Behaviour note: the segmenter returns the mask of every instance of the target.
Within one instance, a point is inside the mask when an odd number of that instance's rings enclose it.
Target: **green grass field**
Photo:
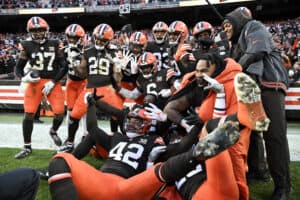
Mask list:
[[[21,167],[29,167],[37,169],[43,169],[47,168],[50,159],[52,155],[53,151],[45,150],[34,150],[32,155],[22,160],[18,160],[14,159],[14,155],[19,151],[19,149],[9,148],[0,148],[0,173],[2,173],[14,169]],[[271,182],[266,183],[262,182],[249,182],[250,190],[250,200],[268,200],[268,197],[272,194],[273,183]],[[300,196],[300,162],[292,162],[291,164],[292,184],[293,188],[290,196],[290,200],[298,200]],[[40,183],[39,188],[36,199],[39,200],[50,200],[51,198],[49,191],[47,182],[41,179]],[[87,156],[84,160],[92,165],[97,168],[101,167],[102,161],[98,160],[93,157]]]

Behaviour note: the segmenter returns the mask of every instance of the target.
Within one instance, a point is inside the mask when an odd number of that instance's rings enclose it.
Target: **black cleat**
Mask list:
[[[212,157],[223,151],[229,147],[236,143],[239,138],[240,134],[239,130],[239,126],[238,122],[226,121],[226,122],[215,129],[198,142],[193,151],[194,156],[198,158],[202,158],[207,159]]]
[[[30,148],[23,148],[20,152],[15,155],[15,159],[20,159],[24,158],[28,156],[32,153],[32,149]]]
[[[59,148],[56,153],[64,152],[69,153],[71,153],[74,149],[74,144],[72,143],[67,143],[69,142],[66,143]]]
[[[58,133],[51,133],[50,131],[50,135],[52,139],[57,146],[61,146],[62,145],[62,141],[61,140],[57,134]]]
[[[41,169],[37,170],[37,171],[40,177],[40,179],[44,180],[48,180],[49,178],[49,174],[48,170],[44,169]]]

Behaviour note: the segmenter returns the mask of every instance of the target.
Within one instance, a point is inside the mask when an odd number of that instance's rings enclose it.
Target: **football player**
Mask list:
[[[179,62],[181,57],[188,53],[186,52],[191,50],[191,46],[189,40],[189,33],[187,25],[184,22],[180,21],[174,21],[169,25],[168,32],[168,39],[170,47],[169,56],[169,58],[170,66],[174,68],[177,73],[177,75],[181,77],[186,73],[190,71],[190,70],[185,69],[185,67]]]
[[[188,151],[173,157],[162,163],[158,163],[146,170],[148,161],[153,162],[166,148],[160,136],[145,133],[149,127],[149,120],[145,116],[145,109],[137,107],[130,111],[125,119],[125,128],[128,135],[118,134],[110,136],[97,126],[95,101],[88,100],[89,104],[87,116],[88,126],[89,133],[101,143],[107,147],[109,151],[108,158],[102,166],[100,171],[90,166],[85,162],[78,160],[70,154],[64,153],[57,154],[50,163],[49,168],[49,173],[50,177],[48,181],[51,193],[53,199],[112,199],[150,199],[155,196],[156,192],[167,183],[175,181],[186,174],[189,170],[194,168],[198,163],[214,156],[235,143],[239,136],[238,127],[236,123],[228,122],[219,128],[214,130],[210,135],[198,142],[196,146]],[[199,125],[194,125],[191,131],[199,133],[200,129]],[[175,199],[181,199],[177,196]]]
[[[207,77],[212,74],[212,70],[206,70],[205,63],[200,60],[195,73],[195,78],[186,89],[168,104],[165,109],[169,115],[165,116],[156,107],[148,108],[144,108],[148,111],[146,114],[149,118],[158,120],[165,119],[174,119],[174,115],[181,113],[190,105],[195,106],[194,102],[198,100],[194,98],[200,96],[196,91],[197,90],[211,90],[207,97],[204,93],[205,98],[201,101],[201,105],[199,109],[200,117],[207,122],[202,132],[200,137],[204,136],[205,132],[209,132],[215,127],[228,120],[240,122],[240,128],[241,136],[236,144],[230,147],[228,151],[225,151],[217,156],[205,162],[206,166],[207,178],[203,172],[203,166],[197,167],[186,175],[186,177],[177,182],[177,187],[185,199],[198,199],[205,194],[208,199],[249,199],[249,194],[247,184],[245,178],[245,168],[247,149],[249,142],[250,129],[259,130],[266,130],[270,121],[266,116],[260,98],[260,90],[253,80],[248,76],[242,73],[237,74],[232,82],[228,81],[222,84],[217,81],[220,77],[217,76],[217,80]],[[182,118],[179,123],[186,128],[190,125]],[[234,98],[238,100],[237,104],[229,105]],[[237,97],[234,97],[229,91],[236,93]],[[216,119],[220,113],[224,116]],[[212,118],[216,118],[215,120],[208,120]],[[231,89],[233,83],[235,87]],[[191,100],[191,95],[195,95]],[[223,167],[219,170],[219,165]],[[208,180],[202,182],[205,178]],[[229,115],[223,115],[228,113]],[[201,183],[202,185],[198,188]]]
[[[235,181],[239,187],[239,191],[241,199],[246,199],[249,197],[249,193],[246,178],[246,160],[249,143],[250,129],[255,129],[258,128],[247,122],[243,121],[244,117],[248,116],[247,112],[243,114],[242,113],[248,109],[242,109],[241,104],[237,100],[234,89],[234,77],[241,72],[241,66],[232,59],[228,58],[224,60],[217,53],[207,53],[200,56],[195,71],[188,74],[182,82],[182,84],[186,84],[184,88],[176,93],[166,106],[164,110],[168,115],[169,119],[185,127],[186,125],[182,119],[181,113],[191,106],[194,107],[199,107],[198,112],[200,117],[204,122],[211,118],[220,117],[229,114],[238,113],[239,121],[246,127],[241,130],[241,137],[236,145],[234,145],[225,153],[207,162],[206,167],[207,171],[213,171],[212,174],[220,174],[221,172],[214,170],[214,167],[224,161],[233,163],[227,168],[229,172],[234,172]],[[265,116],[261,103],[260,101],[256,109],[252,109],[254,113],[260,113],[256,116]],[[262,121],[266,126],[269,124],[268,118],[264,117]],[[230,182],[223,179],[218,180],[221,182]],[[211,193],[216,193],[221,191],[215,191]],[[217,104],[217,108],[213,106]]]
[[[49,25],[43,18],[36,16],[29,18],[27,25],[27,30],[30,35],[30,39],[21,41],[20,46],[20,52],[18,62],[16,68],[16,74],[21,77],[23,82],[27,82],[28,84],[25,91],[24,98],[24,111],[25,113],[23,121],[23,128],[24,148],[19,153],[15,155],[15,158],[20,159],[32,154],[31,143],[31,138],[33,126],[34,115],[43,97],[46,96],[52,107],[54,114],[53,122],[50,131],[50,136],[58,147],[62,144],[61,139],[57,136],[57,131],[63,120],[65,110],[64,107],[64,96],[60,81],[67,71],[67,63],[63,51],[60,47],[60,43],[58,40],[48,39],[49,29]],[[31,67],[24,76],[24,67],[28,61]]]
[[[169,44],[167,40],[168,29],[168,25],[164,22],[160,21],[156,23],[155,23],[152,29],[152,33],[154,40],[147,43],[146,50],[144,50],[152,53],[156,56],[158,69],[159,70],[162,68],[169,68],[168,51],[169,53]]]
[[[68,76],[67,80],[66,85],[65,97],[68,111],[67,112],[67,122],[69,125],[69,115],[72,111],[75,103],[80,94],[84,89],[87,83],[86,78],[86,73],[82,74],[78,73],[77,66],[79,66],[84,45],[85,31],[81,25],[77,24],[71,24],[66,28],[65,33],[67,45],[64,49],[65,54],[68,62]],[[74,145],[75,132],[68,132],[68,137],[64,145],[59,148],[59,152],[60,151],[72,152]],[[85,117],[83,117],[83,125],[85,131],[84,134],[87,134]]]
[[[137,62],[139,58],[144,51],[147,44],[147,38],[145,34],[139,31],[135,31],[135,32],[131,34],[129,39],[128,42],[128,49],[122,48],[119,52],[119,57],[124,61],[122,64],[122,74],[123,78],[122,78],[120,86],[121,88],[125,88],[128,90],[133,90],[136,86],[136,81],[139,73],[138,70],[137,66]],[[141,97],[136,98],[134,102],[140,104],[142,103],[144,96],[139,96]],[[126,102],[130,102],[131,101],[127,99],[123,97],[122,96],[124,104],[126,104]]]
[[[93,37],[94,43],[92,46],[85,48],[83,54],[81,57],[80,65],[76,67],[78,73],[82,74],[86,74],[87,80],[87,84],[85,89],[81,93],[75,103],[73,109],[70,113],[70,118],[68,126],[68,132],[69,136],[75,136],[77,130],[79,125],[79,120],[83,117],[87,110],[87,105],[84,99],[85,99],[86,94],[93,90],[93,88],[97,88],[97,95],[104,95],[103,100],[114,106],[118,108],[123,108],[122,100],[114,88],[120,80],[120,76],[121,71],[119,66],[114,60],[116,49],[111,46],[110,42],[113,38],[114,32],[110,25],[103,23],[96,26],[93,31]]]
[[[171,68],[162,68],[159,72],[158,70],[156,57],[151,52],[144,52],[140,57],[137,64],[138,65],[139,75],[136,82],[137,86],[134,90],[130,91],[126,89],[122,88],[119,91],[120,94],[125,97],[131,99],[135,99],[141,95],[148,95],[150,94],[157,97],[157,101],[156,104],[163,108],[167,100],[172,94],[175,90],[173,84],[176,80],[175,71]]]

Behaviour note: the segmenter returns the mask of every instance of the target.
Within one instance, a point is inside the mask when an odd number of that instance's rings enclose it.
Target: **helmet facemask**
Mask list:
[[[45,43],[47,38],[48,38],[48,33],[47,29],[43,28],[33,28],[29,30],[32,40],[40,44],[41,44]]]
[[[157,44],[161,44],[164,43],[165,40],[167,36],[167,31],[161,30],[155,30],[157,31],[153,31],[153,33],[154,39]]]
[[[177,31],[173,31],[175,32],[169,32],[169,43],[171,46],[175,46],[179,44],[179,41],[181,37],[182,33]]]
[[[129,136],[137,136],[146,134],[149,130],[151,125],[151,120],[145,118],[144,114],[145,110],[140,108],[135,108],[130,112],[129,112],[125,120],[124,127],[124,129],[128,135]]]
[[[146,65],[139,65],[138,67],[140,72],[143,76],[143,77],[147,79],[151,78],[155,70],[154,69],[154,64],[148,64]]]
[[[94,37],[95,44],[95,48],[98,50],[102,50],[101,51],[105,49],[105,47],[109,44],[109,40],[102,38],[100,38]]]

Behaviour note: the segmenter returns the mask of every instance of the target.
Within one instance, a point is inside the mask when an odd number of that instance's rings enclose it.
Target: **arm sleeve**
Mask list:
[[[59,65],[60,63],[60,67],[59,71],[53,80],[55,83],[59,81],[64,77],[68,70],[68,64],[65,58],[66,57],[59,57],[58,59]]]
[[[165,152],[160,155],[156,162],[161,162],[165,161],[169,158],[171,157],[187,151],[191,148],[193,144],[198,142],[198,137],[200,133],[202,126],[197,126],[195,125],[188,134],[184,137],[183,137],[179,143],[171,144],[167,145],[167,148]]]
[[[108,149],[110,144],[111,136],[105,133],[105,131],[99,128],[97,123],[96,108],[94,104],[90,104],[88,105],[87,116],[87,129],[89,133],[95,141],[98,144],[106,149]]]
[[[16,65],[16,75],[20,78],[24,76],[24,68],[27,62],[27,60],[22,58],[19,58]]]
[[[247,69],[248,68],[250,64],[254,63],[262,59],[263,59],[263,58],[265,54],[264,52],[257,52],[255,53],[251,53],[253,54],[246,53],[242,56],[238,62],[242,67],[243,69]]]

